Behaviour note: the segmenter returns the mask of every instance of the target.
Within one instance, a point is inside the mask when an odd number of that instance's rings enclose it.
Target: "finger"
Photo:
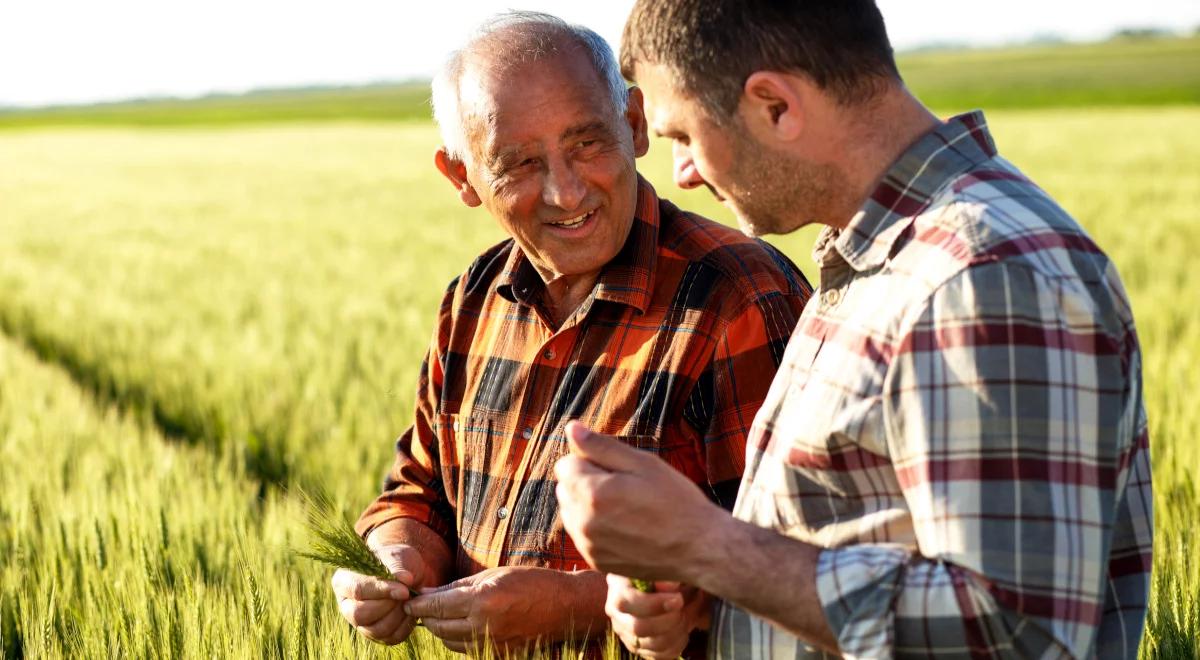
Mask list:
[[[395,607],[379,620],[372,624],[364,626],[358,626],[358,630],[371,639],[376,641],[385,642],[391,639],[397,632],[407,617],[401,607]]]
[[[687,644],[687,635],[672,637],[641,639],[641,648],[639,653],[642,657],[654,660],[674,660],[680,657]]]
[[[572,453],[586,459],[597,466],[612,472],[626,472],[637,471],[643,467],[649,457],[645,453],[623,443],[615,438],[593,432],[585,425],[577,421],[570,421],[565,428]]]
[[[632,588],[632,583],[629,578],[613,573],[608,573],[605,575],[607,584],[610,592],[619,591],[623,589]]]
[[[673,613],[679,611],[684,606],[684,598],[680,592],[644,593],[630,586],[616,591],[610,591],[606,603],[606,612],[610,607],[613,611],[639,617],[651,617],[667,613]]]
[[[412,573],[406,570],[400,569],[388,569],[392,571],[393,576],[393,580],[406,586],[411,588],[414,583],[414,577]]]
[[[340,599],[345,598],[362,601],[383,599],[404,600],[408,598],[409,593],[407,587],[399,583],[362,575],[345,569],[339,569],[334,575],[331,581],[335,593]]]
[[[410,636],[416,625],[418,625],[417,619],[406,615],[399,627],[389,636],[381,640],[383,644],[394,645],[402,643]]]
[[[660,615],[653,617],[635,617],[620,612],[610,615],[610,617],[614,630],[620,630],[623,634],[643,638],[665,636],[677,636],[689,628],[685,620],[678,612]]]
[[[593,463],[586,459],[576,455],[568,454],[557,461],[554,466],[555,477],[560,484],[565,483],[575,484],[589,478],[604,477],[612,474],[610,471]]]
[[[415,550],[410,546],[402,544],[391,544],[377,547],[372,550],[397,581],[409,586],[413,586],[413,574],[405,565],[406,559],[410,559]]]
[[[340,613],[350,623],[355,626],[369,626],[378,622],[388,613],[401,607],[396,601],[390,599],[361,601],[346,598],[340,599],[338,605]]]
[[[681,582],[673,581],[655,581],[653,593],[661,593],[676,592],[683,593],[686,599],[689,591],[695,591],[694,587],[684,587]],[[609,591],[616,591],[635,588],[629,578],[613,573],[607,573],[606,580],[608,585]]]
[[[478,637],[478,633],[469,619],[462,618],[450,619],[423,618],[422,622],[430,633],[445,641],[470,641]]]
[[[408,601],[405,605],[405,609],[409,615],[419,618],[451,619],[464,618],[469,614],[471,605],[474,598],[474,590],[467,587],[461,587],[428,593],[424,593]]]
[[[646,658],[665,658],[674,660],[680,657],[688,642],[688,635],[685,633],[659,637],[637,637],[632,635],[621,636],[621,640],[628,650],[636,656]]]
[[[418,590],[419,595],[439,593],[463,588],[473,586],[476,582],[477,576],[471,575],[440,586],[424,587]]]

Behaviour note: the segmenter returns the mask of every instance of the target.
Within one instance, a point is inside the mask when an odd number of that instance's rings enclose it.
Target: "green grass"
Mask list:
[[[1068,107],[1190,105],[1200,104],[1200,37],[1173,39],[1120,39],[1093,44],[1036,46],[1016,48],[935,52],[901,55],[898,64],[909,87],[929,106],[947,110]]]
[[[897,62],[908,85],[933,108],[959,111],[977,107],[1006,108],[1185,105],[1200,103],[1200,35],[1188,38],[1116,39],[1094,44],[1072,44],[900,54]],[[339,88],[277,90],[190,100],[149,100],[28,110],[0,110],[0,128],[24,128],[67,125],[152,126],[211,125],[335,120],[384,121],[428,119],[428,87],[422,83]]]
[[[0,133],[0,331],[0,428],[0,649],[19,635],[29,655],[94,655],[119,643],[124,654],[357,657],[375,651],[340,624],[324,571],[290,551],[303,545],[302,505],[271,484],[323,487],[343,510],[359,509],[376,489],[395,438],[409,422],[416,371],[444,284],[501,232],[482,212],[465,209],[431,165],[437,132],[429,124],[321,122],[199,128],[69,128]],[[1077,216],[1118,263],[1133,299],[1144,349],[1156,485],[1157,540],[1155,596],[1144,653],[1148,657],[1194,657],[1200,649],[1200,564],[1191,558],[1200,505],[1192,480],[1200,455],[1192,436],[1200,426],[1199,322],[1194,307],[1200,280],[1200,234],[1193,225],[1200,198],[1200,108],[1008,111],[989,113],[1001,149]],[[677,193],[669,184],[668,152],[658,145],[641,167],[674,200],[728,221],[729,215],[703,192]],[[776,241],[811,274],[811,230]],[[433,654],[436,646],[424,637],[398,653]]]
[[[154,99],[79,106],[65,106],[31,110],[0,110],[0,127],[16,128],[51,125],[114,125],[147,126],[208,125],[238,123],[273,123],[283,121],[314,121],[336,119],[397,121],[429,118],[428,83],[416,83],[321,89],[288,89],[256,92],[240,95],[227,95],[185,100],[171,99]]]

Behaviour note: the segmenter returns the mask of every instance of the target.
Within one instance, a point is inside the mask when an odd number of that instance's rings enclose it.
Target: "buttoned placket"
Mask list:
[[[573,351],[582,334],[588,314],[591,310],[595,301],[595,289],[576,310],[556,331],[538,304],[533,306],[545,338],[538,350],[535,360],[535,372],[540,371],[537,367],[553,366],[557,381],[550,387],[546,387],[535,377],[529,379],[519,400],[522,410],[543,412],[549,410],[565,370],[561,368]],[[527,443],[521,454],[521,461],[514,471],[513,478],[515,484],[527,484],[533,455],[544,448],[538,446],[538,442],[551,437],[561,429],[546,428],[547,417],[543,413],[534,425],[526,423],[519,427],[519,439]],[[508,553],[511,536],[509,532],[521,487],[510,488],[505,504],[496,510],[496,523],[504,540],[501,549],[502,556]],[[521,291],[523,296],[528,295],[528,291]]]

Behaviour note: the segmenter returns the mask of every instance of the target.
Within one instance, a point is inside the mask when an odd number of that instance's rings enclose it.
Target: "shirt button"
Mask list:
[[[522,432],[522,437],[527,440],[532,438],[533,434],[533,427],[526,427]]]
[[[826,291],[823,295],[824,301],[827,306],[836,306],[840,300],[841,294],[840,290],[834,289]]]
[[[509,514],[507,507],[500,507],[497,511],[497,517],[500,519],[506,519]]]
[[[547,349],[543,352],[543,358],[546,360],[553,360],[556,356],[556,352],[551,348]]]

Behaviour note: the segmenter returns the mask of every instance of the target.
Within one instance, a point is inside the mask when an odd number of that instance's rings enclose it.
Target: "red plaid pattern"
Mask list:
[[[568,451],[563,429],[568,420],[580,419],[596,430],[657,454],[706,489],[713,499],[731,508],[745,465],[745,440],[811,289],[794,265],[772,247],[719,224],[688,214],[657,198],[652,187],[642,179],[632,232],[620,254],[604,268],[592,293],[572,318],[556,329],[547,324],[538,300],[545,287],[527,259],[510,239],[485,252],[446,291],[434,337],[421,372],[414,425],[397,440],[395,461],[378,499],[367,508],[357,526],[362,534],[395,517],[417,519],[443,535],[456,552],[459,576],[501,565],[531,565],[570,570],[588,567],[565,532],[557,513],[553,464]]]
[[[1113,265],[1072,219],[1026,177],[997,155],[981,113],[956,117],[919,141],[897,161],[848,229],[823,233],[813,254],[822,268],[819,301],[804,312],[774,386],[752,430],[747,472],[734,515],[824,548],[818,566],[817,585],[827,619],[846,657],[936,656],[1135,657],[1148,600],[1153,533],[1147,425],[1142,398],[1141,360],[1130,305]],[[820,655],[780,629],[726,602],[714,617],[713,649],[717,657],[788,658]]]

